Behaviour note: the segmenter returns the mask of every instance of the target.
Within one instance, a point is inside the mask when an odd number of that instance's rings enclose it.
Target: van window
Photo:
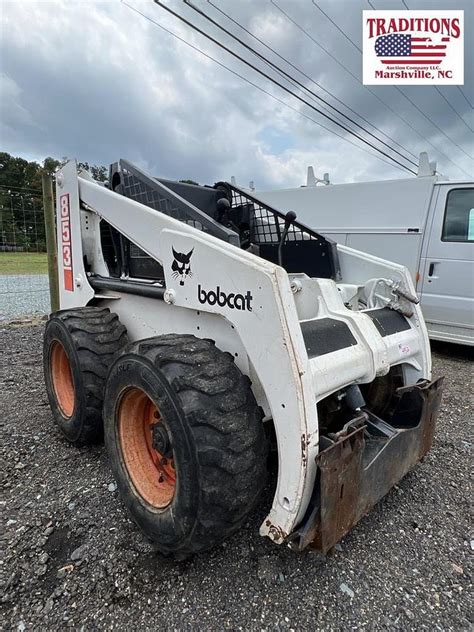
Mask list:
[[[474,189],[456,189],[449,191],[447,198],[442,237],[442,241],[455,241],[457,242],[474,241]]]

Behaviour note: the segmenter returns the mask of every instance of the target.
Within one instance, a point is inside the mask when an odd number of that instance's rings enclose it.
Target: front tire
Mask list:
[[[95,443],[101,440],[103,435],[102,409],[106,377],[113,359],[128,341],[125,327],[120,322],[117,315],[105,308],[91,307],[84,307],[59,311],[51,315],[46,325],[43,343],[43,359],[46,390],[55,422],[67,440],[78,445]]]
[[[250,388],[250,382],[234,364],[232,356],[219,350],[212,341],[199,339],[191,335],[168,334],[131,344],[112,366],[107,383],[104,408],[104,433],[112,468],[122,497],[135,522],[160,551],[180,559],[218,544],[241,525],[256,502],[265,481],[267,445],[260,410]]]

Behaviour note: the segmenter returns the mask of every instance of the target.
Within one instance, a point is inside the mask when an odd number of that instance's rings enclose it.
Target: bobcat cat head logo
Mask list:
[[[187,253],[182,253],[176,252],[173,247],[172,249],[174,259],[171,267],[173,272],[172,276],[175,278],[179,278],[179,282],[181,286],[184,285],[184,282],[187,276],[192,276],[190,265],[190,259],[194,249]]]

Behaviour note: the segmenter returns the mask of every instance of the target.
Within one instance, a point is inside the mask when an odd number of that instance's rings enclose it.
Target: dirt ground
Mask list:
[[[472,516],[470,510],[473,420],[473,362],[469,349],[446,345],[434,345],[434,375],[446,375],[445,393],[434,446],[428,456],[325,558],[310,552],[297,554],[258,536],[258,527],[271,501],[270,489],[244,528],[218,549],[178,564],[158,555],[126,515],[112,479],[104,447],[77,449],[67,444],[54,427],[44,391],[41,359],[42,325],[27,326],[0,326],[0,412],[3,485],[2,506],[2,630],[60,630],[68,627],[79,630],[188,629],[211,630],[472,630]]]

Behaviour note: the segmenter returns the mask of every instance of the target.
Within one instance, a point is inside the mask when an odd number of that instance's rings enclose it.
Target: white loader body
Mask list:
[[[253,392],[267,420],[273,419],[278,449],[278,481],[272,507],[260,530],[278,544],[287,541],[308,514],[317,476],[320,441],[319,403],[349,387],[370,384],[399,366],[405,388],[432,379],[428,336],[409,272],[404,267],[338,244],[339,279],[311,278],[305,273],[289,273],[279,265],[109,189],[91,179],[87,172],[78,174],[75,162],[67,163],[57,176],[59,276],[61,309],[93,305],[109,307],[126,327],[131,341],[168,333],[191,333],[200,338],[212,338],[220,349],[233,355],[238,368],[251,379]],[[101,243],[101,222],[105,222],[163,267],[163,280],[111,277]],[[176,253],[187,253],[186,271],[176,262]]]

